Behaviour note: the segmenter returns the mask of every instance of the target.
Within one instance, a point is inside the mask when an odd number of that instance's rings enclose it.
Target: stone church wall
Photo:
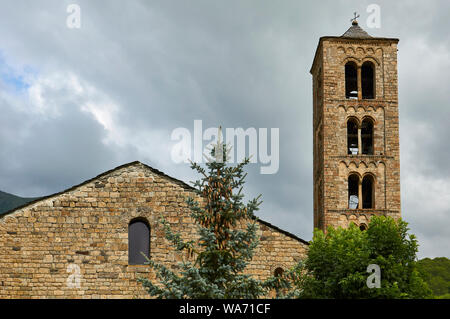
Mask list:
[[[195,196],[189,186],[140,163],[136,162],[112,170],[62,193],[53,195],[0,217],[0,298],[144,298],[149,296],[135,280],[139,277],[155,278],[152,270],[146,265],[128,266],[128,225],[133,218],[144,217],[150,225],[150,257],[176,270],[176,262],[189,257],[178,254],[164,237],[164,232],[158,221],[162,214],[177,233],[181,233],[184,239],[192,239],[196,232],[185,203],[185,196]],[[247,271],[261,279],[273,274],[276,267],[289,268],[306,256],[307,244],[294,236],[262,221],[258,221],[260,244]],[[79,269],[80,277],[79,287],[74,286],[74,276]]]

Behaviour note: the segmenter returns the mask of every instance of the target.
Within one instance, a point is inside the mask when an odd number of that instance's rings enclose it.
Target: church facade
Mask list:
[[[178,262],[191,257],[178,253],[166,239],[160,220],[161,215],[169,222],[174,232],[179,232],[184,239],[195,239],[196,229],[185,201],[188,196],[199,199],[190,186],[139,162],[134,162],[116,168],[63,192],[46,197],[18,208],[0,217],[0,298],[144,298],[149,296],[136,280],[140,277],[154,278],[153,270],[137,257],[140,251],[145,251],[151,259],[175,270]],[[306,256],[308,243],[303,240],[264,221],[257,219],[259,244],[246,272],[262,279],[291,267]]]
[[[201,200],[190,186],[140,162],[132,162],[111,170],[62,192],[45,197],[8,212],[0,217],[0,298],[145,298],[149,296],[135,279],[142,277],[154,279],[156,275],[137,252],[143,251],[153,260],[175,270],[179,261],[191,258],[176,251],[166,239],[160,220],[163,215],[174,231],[180,233],[183,239],[195,239],[196,229],[185,201],[188,196]],[[397,78],[397,39],[371,37],[354,22],[348,31],[340,37],[322,37],[319,41],[311,70],[313,77],[314,177],[314,227],[324,230],[329,226],[347,227],[354,222],[364,231],[373,215],[400,217],[400,192]],[[246,271],[260,280],[292,267],[307,256],[308,242],[258,218],[258,235],[260,243]]]

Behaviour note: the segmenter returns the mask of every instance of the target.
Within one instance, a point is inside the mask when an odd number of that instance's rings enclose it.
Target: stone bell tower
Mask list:
[[[397,49],[398,39],[388,38],[372,37],[359,26],[357,21],[353,18],[351,27],[341,36],[326,36],[320,38],[310,72],[313,78],[314,199],[314,227],[324,230],[329,226],[346,227],[353,222],[362,230],[366,229],[370,218],[375,215],[384,215],[400,218],[400,181],[399,136],[397,68]]]

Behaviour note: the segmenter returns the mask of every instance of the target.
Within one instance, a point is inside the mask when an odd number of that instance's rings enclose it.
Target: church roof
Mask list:
[[[125,168],[131,166],[140,166],[145,168],[160,176],[168,179],[177,184],[181,187],[189,191],[195,191],[196,189],[183,181],[172,177],[150,166],[145,164],[138,161],[134,161],[117,167],[107,171],[97,176],[83,182],[79,184],[57,193],[52,194],[47,196],[41,197],[5,212],[2,214],[0,214],[0,219],[12,213],[37,203],[63,194],[94,181],[120,169]],[[287,236],[304,244],[309,245],[308,241],[304,240],[293,234],[277,227],[266,221],[260,219],[256,217],[256,220],[261,224]]]
[[[317,45],[312,65],[310,71],[312,74],[317,59],[318,53],[321,47],[323,41],[354,42],[379,43],[385,42],[392,43],[392,42],[396,43],[400,40],[397,38],[373,37],[370,35],[358,25],[358,22],[354,19],[351,26],[345,33],[340,36],[321,36]]]
[[[373,38],[368,33],[359,26],[357,21],[355,19],[352,23],[352,26],[340,37],[353,38],[363,39],[366,38]]]

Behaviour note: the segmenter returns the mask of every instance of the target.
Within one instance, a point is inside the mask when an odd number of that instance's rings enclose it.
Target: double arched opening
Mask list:
[[[373,119],[369,117],[365,117],[360,124],[358,119],[354,117],[350,117],[347,121],[347,153],[350,155],[374,155],[374,123]]]
[[[360,65],[353,61],[348,61],[345,65],[345,94],[347,99],[375,99],[375,67],[374,63],[370,61],[366,61]]]
[[[349,209],[371,209],[375,208],[375,177],[371,174],[366,174],[362,177],[356,173],[351,173],[348,178],[348,205]]]

